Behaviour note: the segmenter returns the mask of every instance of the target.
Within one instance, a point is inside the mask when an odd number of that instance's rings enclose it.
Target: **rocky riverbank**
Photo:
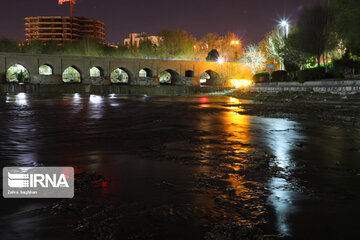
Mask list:
[[[251,115],[302,120],[316,121],[331,124],[345,124],[349,126],[360,127],[360,94],[348,95],[325,94],[310,92],[292,92],[270,93],[260,93],[241,91],[236,91],[227,95],[242,99],[252,100],[252,103],[238,104],[241,114]]]

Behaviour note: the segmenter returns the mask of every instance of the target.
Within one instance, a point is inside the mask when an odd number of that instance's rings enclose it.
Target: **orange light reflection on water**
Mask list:
[[[253,201],[260,198],[257,183],[246,180],[241,172],[252,163],[251,154],[255,150],[253,145],[251,145],[252,137],[250,133],[251,123],[251,117],[246,115],[239,114],[241,110],[240,104],[248,102],[245,100],[229,97],[227,102],[223,103],[224,109],[218,113],[211,111],[207,114],[203,114],[199,125],[199,129],[208,133],[203,138],[202,149],[203,163],[210,163],[199,168],[199,172],[211,179],[219,179],[226,183],[226,188],[217,192],[217,197],[228,204],[220,205],[219,209],[214,212],[214,216],[219,215],[227,219],[232,219],[232,221],[247,224],[251,224],[251,219],[257,218],[263,211],[260,201]],[[240,205],[244,205],[250,212],[250,216],[246,214],[236,213],[232,207]],[[229,195],[226,191],[226,189],[233,189],[234,195]],[[214,169],[214,161],[216,162]]]

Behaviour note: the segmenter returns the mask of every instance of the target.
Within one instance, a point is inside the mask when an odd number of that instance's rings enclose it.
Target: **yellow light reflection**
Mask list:
[[[232,97],[231,96],[229,102],[232,104],[241,104],[241,103],[240,99]]]

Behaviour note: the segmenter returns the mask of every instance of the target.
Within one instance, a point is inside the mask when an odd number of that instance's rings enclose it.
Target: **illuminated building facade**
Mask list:
[[[125,38],[124,41],[124,45],[127,46],[139,47],[142,40],[149,39],[154,45],[159,46],[160,38],[161,37],[155,36],[149,36],[148,34],[144,33],[130,33],[129,36],[129,38]]]
[[[25,18],[25,34],[27,42],[34,41],[56,41],[61,42],[68,41],[77,40],[84,37],[91,37],[95,39],[101,43],[105,43],[106,40],[105,25],[103,22],[97,20],[93,20],[82,17],[70,17],[50,16],[46,17],[43,16],[39,17],[29,17]]]

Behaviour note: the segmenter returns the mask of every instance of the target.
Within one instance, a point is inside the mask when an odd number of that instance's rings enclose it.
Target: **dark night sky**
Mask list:
[[[198,38],[209,32],[224,34],[230,31],[234,32],[247,43],[257,43],[263,38],[264,34],[274,28],[280,18],[287,17],[292,21],[296,20],[301,8],[315,3],[320,0],[184,0],[180,1],[162,0],[78,0],[75,11],[77,16],[82,16],[102,20],[107,24],[107,42],[122,42],[123,38],[127,36],[129,32],[147,32],[151,34],[156,34],[163,28],[177,28],[184,29]],[[6,0],[2,0],[2,11],[0,15],[0,36],[24,40],[24,17],[31,16],[64,16],[69,15],[69,4],[58,5],[56,0]]]

